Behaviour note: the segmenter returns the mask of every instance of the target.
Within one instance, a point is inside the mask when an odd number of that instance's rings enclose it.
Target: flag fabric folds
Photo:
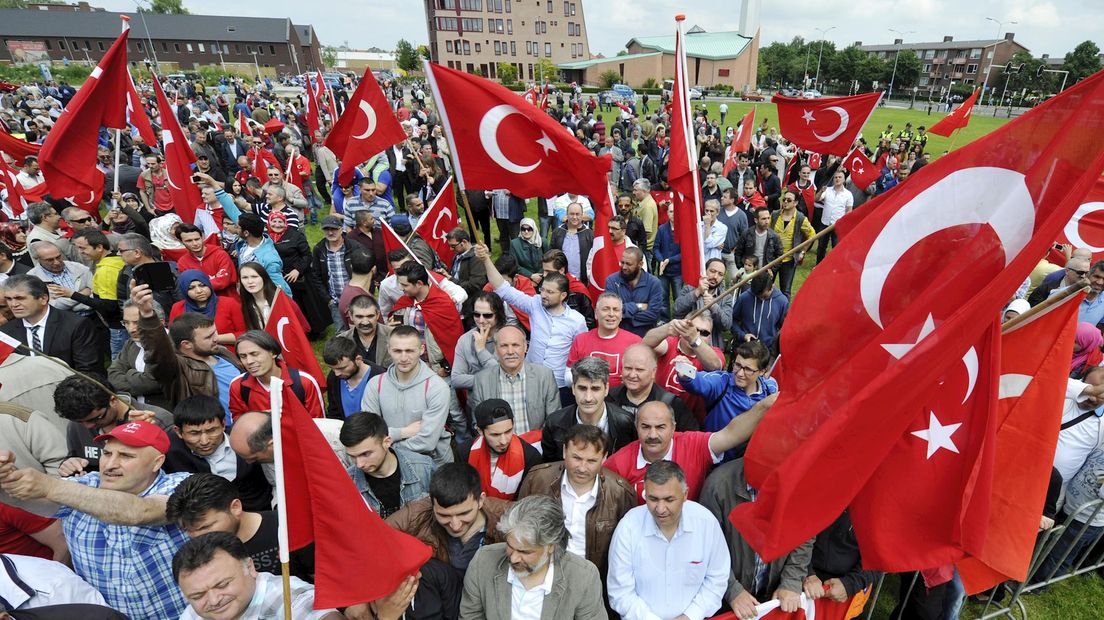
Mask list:
[[[175,213],[186,223],[195,223],[197,209],[203,202],[198,188],[191,180],[192,166],[196,161],[196,157],[186,136],[183,131],[175,114],[165,113],[162,117],[162,140],[164,144],[165,173]],[[169,103],[158,79],[154,78],[153,85],[159,109],[170,111]]]
[[[936,123],[928,130],[929,133],[946,137],[950,136],[954,130],[963,128],[968,125],[972,112],[972,110],[979,95],[980,90],[975,90],[958,108]]]
[[[322,370],[310,342],[298,317],[299,314],[291,304],[295,303],[278,286],[269,317],[264,330],[277,339],[281,346],[284,360],[288,365],[314,377],[320,386],[326,385],[326,375]]]
[[[753,109],[748,111],[744,116],[736,129],[736,133],[729,148],[722,174],[727,176],[729,172],[737,167],[737,160],[740,153],[744,153],[749,151],[751,142],[751,138],[754,132],[754,121],[756,110],[753,106]],[[742,191],[741,187],[738,191]]]
[[[56,121],[41,150],[39,162],[51,195],[56,198],[74,197],[83,203],[90,197],[103,192],[105,174],[95,167],[101,127],[122,129],[126,127],[126,106],[127,84],[130,79],[127,67],[127,52],[128,30],[124,30],[112,45]]]
[[[1058,242],[1071,244],[1075,248],[1089,249],[1093,253],[1092,262],[1104,259],[1104,178],[1098,180],[1082,201],[1073,216],[1063,229]]]
[[[672,104],[668,174],[668,184],[674,193],[674,213],[678,224],[675,229],[676,241],[682,250],[682,277],[686,285],[697,287],[704,268],[704,246],[702,236],[702,196],[691,115],[691,109],[683,36],[680,27],[676,32],[675,77],[672,92]]]
[[[24,160],[28,156],[37,156],[42,148],[39,144],[28,143],[5,132],[0,132],[0,150],[7,154],[14,160],[17,165],[22,165]]]
[[[453,179],[450,177],[422,215],[414,231],[431,247],[446,266],[451,266],[456,255],[448,245],[446,239],[447,234],[459,225],[459,216]]]
[[[132,77],[128,71],[127,92],[127,121],[138,133],[149,146],[154,147],[158,144],[157,136],[153,129],[149,118],[147,115],[139,97]]]
[[[880,172],[875,164],[869,160],[863,152],[861,148],[857,146],[846,157],[843,165],[851,175],[851,179],[857,187],[864,189],[868,187],[876,181],[880,177]]]
[[[847,97],[831,97],[813,100],[775,95],[771,101],[777,105],[780,132],[794,144],[803,149],[815,152],[843,156],[847,155],[863,127],[876,107],[881,97],[880,92]]]
[[[295,500],[286,502],[289,549],[298,550],[314,542],[315,566],[315,608],[337,608],[374,601],[392,593],[407,576],[414,575],[430,557],[431,549],[415,538],[387,525],[379,515],[370,509],[317,426],[287,384],[283,382],[282,401],[283,405],[280,417],[285,496]]]
[[[333,151],[341,163],[338,178],[339,185],[345,186],[352,182],[355,168],[380,152],[406,139],[406,134],[393,113],[380,87],[369,68],[365,73],[344,112],[336,121],[332,130],[325,140],[325,145]],[[324,88],[319,75],[319,86]]]
[[[996,408],[994,470],[1001,473],[993,480],[986,534],[978,554],[959,560],[957,568],[967,592],[972,594],[986,590],[1004,581],[1025,581],[1034,549],[1056,447],[1079,307],[1084,293],[1071,296],[1007,331],[1001,339],[999,402]]]
[[[956,430],[929,423],[926,436],[916,435],[916,408],[900,405],[925,402],[940,381],[958,366],[1046,251],[1104,169],[1104,144],[1082,128],[1097,125],[1104,112],[1104,73],[1098,73],[990,134],[925,166],[905,184],[866,203],[849,230],[798,292],[780,339],[785,358],[787,387],[753,437],[746,455],[747,480],[759,491],[756,502],[738,507],[730,518],[759,554],[769,560],[784,554],[826,527],[857,495],[900,442],[953,441],[957,447],[985,420],[965,419]],[[927,555],[926,541],[915,536],[902,539],[897,550],[901,566]],[[964,453],[940,449],[931,458],[958,459],[963,468],[972,465]],[[964,539],[959,553],[981,554],[976,539]],[[914,467],[923,468],[925,459],[914,458]],[[974,522],[964,522],[963,531],[975,527]]]

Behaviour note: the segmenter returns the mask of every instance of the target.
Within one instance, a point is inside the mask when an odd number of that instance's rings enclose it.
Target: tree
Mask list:
[[[611,69],[609,69],[602,72],[598,77],[599,83],[603,88],[610,88],[615,84],[620,82],[621,78],[620,73]]]
[[[896,56],[896,72],[893,71],[894,62],[887,58],[884,64],[887,70],[882,79],[888,84],[892,78],[895,91],[899,92],[911,87],[917,85],[923,63],[913,50],[902,50]]]
[[[498,63],[497,68],[497,74],[501,83],[505,85],[513,84],[517,81],[518,75],[517,66],[511,63]]]
[[[423,44],[418,46],[416,50],[419,59],[432,60],[430,49],[428,46]]]
[[[322,48],[321,57],[324,67],[329,68],[334,68],[337,64],[337,50],[332,46],[326,46]]]
[[[413,45],[408,41],[404,39],[400,39],[397,43],[394,55],[399,68],[405,71],[413,71],[419,69],[419,63],[416,51]]]
[[[1088,40],[1081,43],[1070,52],[1065,55],[1063,69],[1069,72],[1069,83],[1071,84],[1100,70],[1101,69],[1100,48],[1093,42]]]
[[[534,68],[534,77],[538,80],[542,79],[547,82],[557,81],[559,78],[559,72],[554,63],[549,58],[541,58]]]
[[[182,15],[189,14],[189,10],[182,6],[182,0],[151,0],[150,5],[150,11],[154,13]]]

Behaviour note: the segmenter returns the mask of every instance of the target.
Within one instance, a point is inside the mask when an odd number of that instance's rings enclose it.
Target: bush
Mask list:
[[[621,79],[620,73],[611,69],[602,72],[599,76],[599,84],[604,88],[609,89],[615,84],[619,83]]]
[[[649,77],[641,84],[641,89],[647,91],[660,88],[655,78]]]
[[[509,63],[498,63],[497,68],[497,74],[499,79],[502,84],[507,85],[517,82],[518,76],[518,71],[516,65]]]

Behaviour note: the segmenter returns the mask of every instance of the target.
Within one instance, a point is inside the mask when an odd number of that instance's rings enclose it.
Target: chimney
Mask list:
[[[862,41],[855,41],[854,43],[854,47],[861,47],[862,45]]]
[[[952,42],[953,40],[953,36],[950,36],[948,35],[943,37],[943,42]]]
[[[1014,41],[1014,39],[1015,33],[1011,32],[1007,32],[1004,37],[1005,42],[1006,41]]]
[[[898,39],[894,39],[893,45],[899,45],[903,44],[903,39],[899,38]]]
[[[1049,59],[1049,56],[1051,56],[1047,53],[1043,53],[1041,59],[1045,61],[1045,60]]]

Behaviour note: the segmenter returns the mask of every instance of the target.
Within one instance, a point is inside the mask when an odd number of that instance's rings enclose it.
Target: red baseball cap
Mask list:
[[[153,447],[164,455],[169,450],[170,442],[166,433],[156,425],[143,421],[133,421],[116,426],[111,432],[97,436],[93,441],[100,442],[110,439],[115,439],[131,447]]]

